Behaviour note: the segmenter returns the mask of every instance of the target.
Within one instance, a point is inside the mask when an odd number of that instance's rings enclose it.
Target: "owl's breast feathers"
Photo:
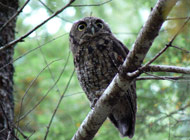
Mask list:
[[[113,36],[107,36],[101,37],[101,38],[97,36],[97,37],[90,40],[78,46],[80,48],[78,52],[76,54],[74,60],[75,67],[77,72],[78,78],[82,87],[90,101],[91,101],[97,96],[101,95],[104,90],[109,84],[118,71],[118,67],[122,64],[128,52],[125,52],[125,50],[121,50],[124,48],[118,48],[118,44],[116,44],[121,42],[119,42],[113,41]]]

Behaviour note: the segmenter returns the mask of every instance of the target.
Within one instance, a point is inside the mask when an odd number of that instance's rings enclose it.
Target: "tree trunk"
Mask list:
[[[0,52],[0,140],[14,140],[14,131],[13,127],[14,111],[13,89],[13,78],[14,68],[12,63],[11,63],[13,59],[14,48],[13,46],[1,51]],[[8,20],[16,13],[18,6],[18,0],[0,0],[0,29]],[[3,29],[0,32],[0,46],[2,46],[15,39],[15,29],[16,19],[14,19]]]

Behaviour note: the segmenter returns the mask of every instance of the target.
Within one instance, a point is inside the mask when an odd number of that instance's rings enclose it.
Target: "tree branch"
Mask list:
[[[190,68],[181,67],[175,66],[161,65],[152,65],[145,67],[143,70],[143,71],[148,72],[168,72],[179,73],[186,74],[190,74]]]
[[[190,80],[190,76],[155,76],[157,77],[153,76],[141,76],[143,77],[139,77],[135,80]]]
[[[49,8],[43,1],[39,0],[40,3],[49,11],[53,14],[55,12]],[[72,23],[72,22],[66,19],[61,17],[62,16],[56,16],[66,22],[68,22]]]
[[[24,35],[15,40],[14,40],[3,46],[0,46],[0,51],[1,51],[9,47],[14,45],[19,42],[23,41],[23,39],[30,35],[32,33],[46,23],[51,19],[56,16],[72,4],[75,0],[70,0],[68,4],[67,4],[63,7],[57,11],[52,15],[41,23],[35,27],[27,33]]]
[[[90,140],[92,139],[111,111],[113,106],[117,103],[118,99],[122,96],[123,92],[120,91],[126,90],[125,91],[129,88],[130,84],[136,77],[129,77],[129,76],[125,74],[130,71],[134,71],[138,69],[141,65],[153,41],[158,34],[159,31],[165,19],[174,5],[176,4],[177,0],[159,0],[156,5],[154,9],[152,11],[147,21],[139,34],[131,52],[128,55],[123,65],[121,73],[116,75],[108,87],[104,92],[97,102],[93,110],[91,110],[73,137],[72,140]]]

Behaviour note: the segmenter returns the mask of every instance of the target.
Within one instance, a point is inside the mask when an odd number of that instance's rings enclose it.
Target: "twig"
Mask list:
[[[171,45],[166,45],[162,50],[153,57],[150,61],[146,63],[142,68],[143,70],[143,67],[149,66],[152,62],[153,63],[160,55],[161,57],[161,53],[162,55],[170,46]]]
[[[54,13],[54,11],[49,8],[43,1],[39,0],[39,1],[46,9],[52,13]],[[59,16],[56,17],[58,17],[64,21],[72,23],[72,21],[70,21]]]
[[[74,74],[75,70],[73,70],[73,71],[66,86],[65,89],[60,98],[54,111],[49,123],[47,127],[47,129],[45,135],[44,140],[46,140],[48,135],[49,131],[50,128],[56,113],[58,109],[65,94],[70,84],[72,78]]]
[[[13,19],[14,19],[21,13],[24,8],[29,2],[31,0],[27,0],[24,4],[12,17],[6,22],[4,24],[0,29],[0,33]]]
[[[22,112],[23,104],[25,98],[28,93],[28,92],[34,83],[45,69],[48,68],[49,65],[53,64],[53,63],[58,61],[62,59],[58,59],[56,60],[55,60],[46,65],[38,74],[35,78],[36,79],[33,79],[29,86],[26,90],[22,98],[21,99],[20,108],[17,120],[16,123],[17,121],[17,126],[15,123],[16,127],[19,127],[19,122],[21,121],[19,121],[21,117]]]
[[[185,25],[189,22],[190,18],[189,16],[187,19],[181,27],[174,36],[171,40],[168,45],[172,45],[173,42],[180,32],[184,29]]]
[[[151,65],[146,67],[142,70],[145,72],[168,72],[179,73],[186,74],[190,74],[190,68],[180,67],[175,66],[161,65]]]
[[[21,58],[25,56],[38,49],[51,42],[66,35],[69,33],[65,33],[65,34],[58,36],[50,40],[39,46],[28,51],[15,59],[6,64],[1,67],[0,66],[0,70],[4,69],[6,67],[10,64],[14,63],[15,62]]]
[[[156,57],[155,55],[153,59],[152,59],[141,68],[144,69],[142,68],[148,66],[152,63],[160,56],[162,55],[160,54],[162,54],[170,47],[172,47],[172,44],[175,39],[178,35],[183,29],[190,19],[190,16],[186,21],[185,23],[184,21],[184,23],[181,27],[176,33],[173,37],[167,45],[166,43],[166,45],[160,52],[156,54]]]
[[[186,76],[157,76],[159,77],[151,76],[141,76],[143,77],[139,77],[135,80],[190,80],[190,76],[184,77]]]
[[[113,0],[109,0],[101,3],[96,4],[82,5],[77,5],[79,4],[75,5],[69,5],[72,7],[82,7],[89,6],[87,7],[92,6],[99,6],[103,5],[112,1]]]
[[[14,125],[14,129],[15,127],[17,131],[21,134],[24,139],[25,139],[29,138],[24,134],[20,128]]]
[[[180,111],[184,110],[189,107],[190,107],[190,104],[186,104],[186,105],[182,107],[177,110],[173,111],[166,115],[161,117],[154,121],[154,123],[155,123],[166,118],[171,116],[179,112]]]
[[[171,47],[178,49],[185,52],[186,53],[190,53],[190,51],[187,50],[179,47],[177,46],[171,45]]]
[[[23,119],[31,112],[46,98],[49,93],[55,86],[60,79],[63,73],[64,72],[69,59],[70,53],[69,53],[68,57],[64,66],[64,67],[61,72],[58,78],[55,82],[48,90],[44,96],[40,99],[41,100],[37,102],[39,103],[36,103],[32,109],[31,109],[26,113],[19,118],[15,123],[17,123],[21,120]]]
[[[19,42],[23,41],[23,39],[30,35],[32,33],[46,23],[51,19],[60,13],[72,4],[75,0],[70,0],[68,4],[67,4],[63,7],[57,11],[51,16],[42,22],[31,30],[24,35],[15,40],[12,41],[3,46],[0,47],[0,51],[1,51],[9,47],[14,45]]]
[[[30,136],[27,136],[29,137],[25,140],[29,140],[33,135],[36,131],[33,131]]]
[[[172,17],[170,18],[165,19],[167,20],[184,20],[190,18],[188,17]]]
[[[142,74],[142,73],[151,72],[168,72],[177,73],[186,74],[190,74],[190,68],[182,67],[173,66],[163,65],[151,65],[144,67],[144,66],[133,72],[129,73],[127,73],[127,76],[131,78],[135,78]],[[155,77],[159,78],[159,76],[157,76]]]
[[[55,78],[49,66],[45,56],[41,47],[40,48],[40,52],[44,60],[44,63],[48,66],[48,70],[50,74],[53,81],[54,82],[55,82]],[[59,89],[58,85],[56,85],[57,91],[60,95],[61,93]],[[36,39],[39,46],[40,46],[39,41],[40,40]]]
[[[138,35],[138,33],[128,32],[113,32],[113,34],[118,35]]]
[[[68,97],[75,95],[85,93],[83,92],[75,92],[77,93],[73,93],[63,96],[65,97],[63,98]]]

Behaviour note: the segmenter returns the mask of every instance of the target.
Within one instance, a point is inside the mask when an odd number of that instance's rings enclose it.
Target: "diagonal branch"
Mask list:
[[[63,7],[57,11],[48,18],[38,25],[24,35],[15,40],[14,40],[3,46],[0,46],[0,51],[1,51],[9,47],[14,45],[19,42],[23,41],[23,39],[27,37],[32,33],[43,25],[56,16],[72,4],[75,0],[70,0],[68,4],[67,4]]]
[[[53,14],[55,12],[47,6],[43,1],[39,0],[40,3],[49,11]],[[68,20],[61,17],[62,16],[56,16],[58,17],[63,20],[63,21],[72,23],[72,22]]]
[[[131,52],[128,55],[121,69],[121,74],[117,74],[112,81],[108,87],[104,92],[97,102],[93,110],[91,110],[73,137],[72,140],[91,140],[97,132],[98,130],[111,112],[112,108],[117,102],[120,97],[121,97],[123,92],[119,92],[122,90],[126,90],[129,88],[130,84],[136,77],[129,77],[129,76],[125,74],[130,71],[134,71],[138,69],[141,65],[156,36],[157,36],[160,29],[165,19],[174,5],[176,4],[177,0],[159,0],[154,8],[151,13],[147,21],[139,34]]]

